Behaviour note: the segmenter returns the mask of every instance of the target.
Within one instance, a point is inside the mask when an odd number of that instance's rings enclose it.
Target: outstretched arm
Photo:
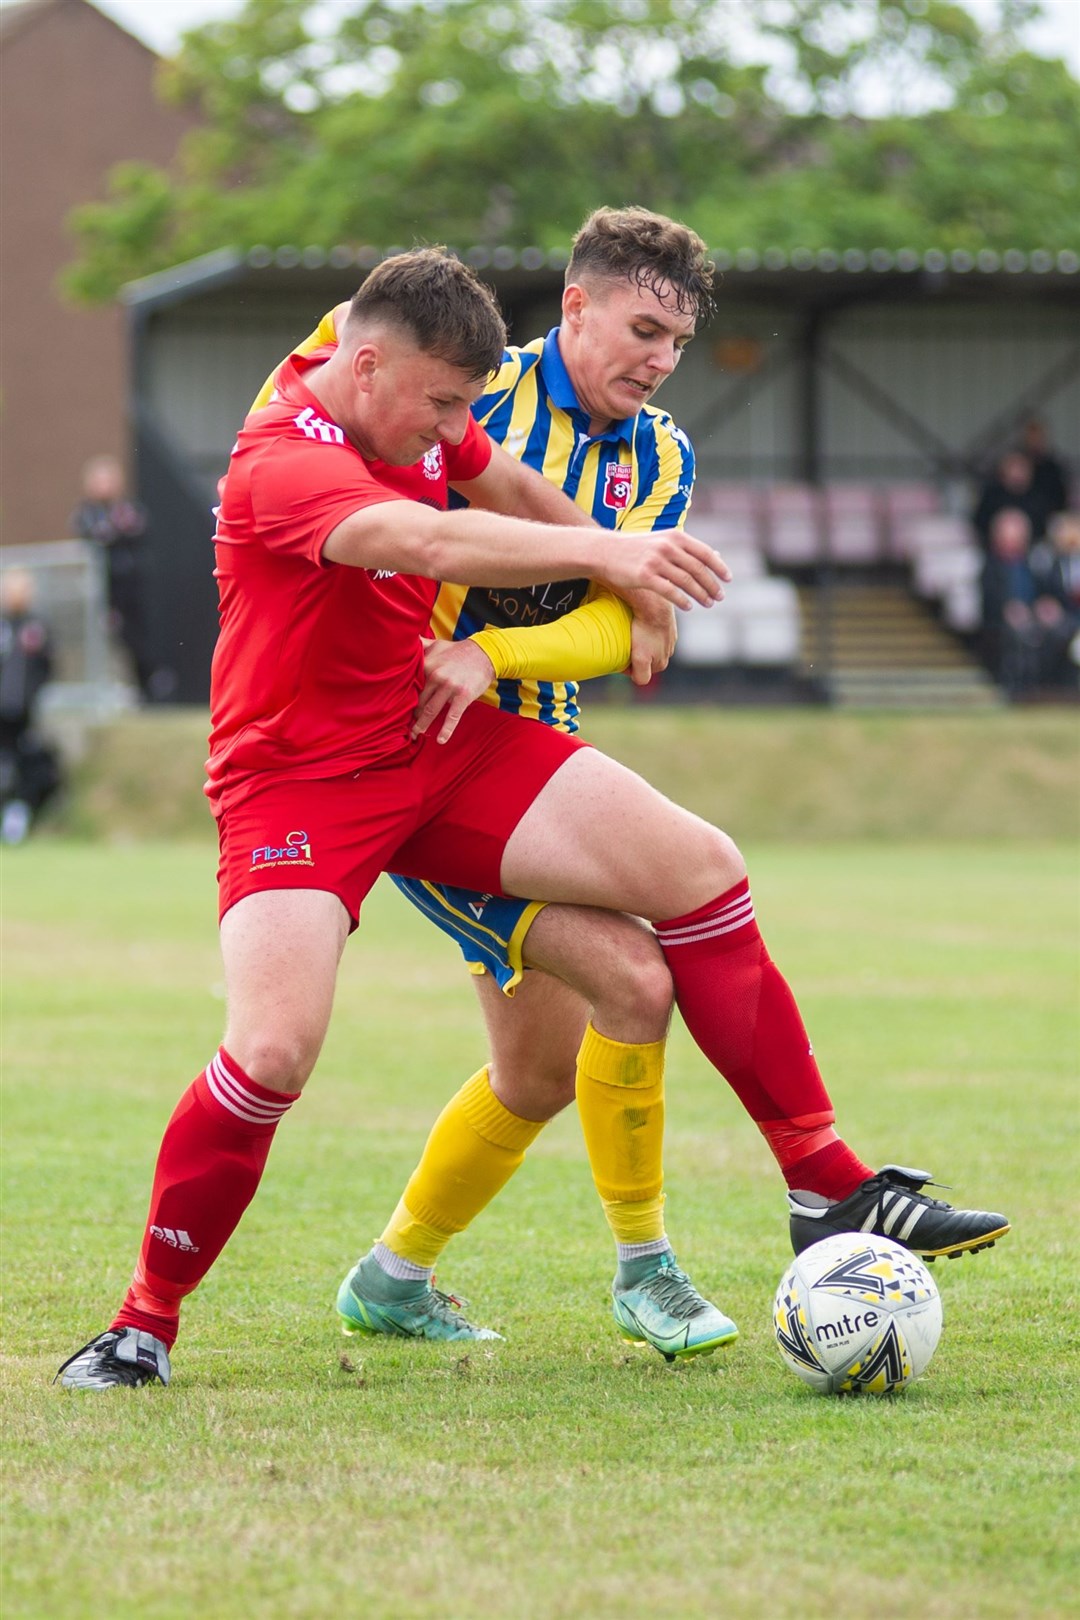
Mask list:
[[[537,523],[469,509],[440,513],[418,502],[392,500],[360,508],[333,529],[323,545],[323,556],[331,562],[371,569],[388,569],[466,585],[519,586],[583,577],[602,580],[616,588],[649,588],[678,606],[689,607],[692,601],[708,606],[723,597],[723,584],[731,575],[721,557],[708,545],[678,531],[638,535],[612,534],[599,528]]]

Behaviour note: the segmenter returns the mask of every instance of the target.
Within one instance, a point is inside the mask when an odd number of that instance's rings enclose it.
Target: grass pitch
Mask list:
[[[474,1349],[341,1339],[331,1307],[339,1277],[383,1225],[439,1105],[484,1058],[478,1020],[455,953],[391,892],[376,891],[346,955],[332,1035],[310,1089],[279,1134],[262,1190],[227,1252],[188,1306],[171,1388],[84,1395],[49,1387],[57,1363],[110,1319],[138,1247],[156,1142],[176,1096],[218,1044],[223,1009],[213,916],[213,861],[205,845],[107,847],[42,840],[5,855],[4,1616],[41,1620],[363,1616],[367,1620],[623,1620],[627,1614],[771,1620],[811,1616],[986,1620],[1071,1614],[1077,1579],[1067,1473],[1077,1425],[1066,1371],[1075,1336],[1076,1039],[1074,853],[1064,844],[751,847],[751,871],[766,938],[798,990],[845,1132],[866,1158],[930,1164],[961,1200],[1006,1209],[1016,1230],[992,1252],[934,1267],[946,1309],[943,1341],[925,1378],[894,1401],[819,1399],[782,1367],[771,1340],[771,1295],[789,1256],[781,1183],[755,1130],[679,1029],[669,1061],[668,1222],[682,1261],[743,1328],[734,1348],[678,1368],[620,1343],[606,1308],[612,1256],[572,1112],[544,1132],[515,1182],[449,1253],[439,1281],[470,1297],[474,1316],[506,1333],[506,1345]]]

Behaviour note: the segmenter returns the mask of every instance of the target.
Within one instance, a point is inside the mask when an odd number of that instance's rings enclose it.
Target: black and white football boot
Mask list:
[[[166,1386],[172,1373],[166,1346],[149,1332],[125,1327],[103,1332],[62,1364],[53,1380],[59,1380],[64,1387],[82,1389],[100,1389],[119,1385],[140,1386],[157,1381]]]
[[[850,1196],[836,1203],[809,1191],[788,1192],[791,1242],[796,1255],[820,1240],[841,1233],[865,1233],[888,1237],[929,1262],[941,1256],[953,1258],[991,1246],[1011,1229],[1008,1219],[1000,1213],[959,1209],[925,1194],[921,1188],[932,1184],[932,1172],[890,1164],[862,1183]]]

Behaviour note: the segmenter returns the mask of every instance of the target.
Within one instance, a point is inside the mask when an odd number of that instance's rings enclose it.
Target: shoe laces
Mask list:
[[[113,1360],[111,1350],[119,1338],[119,1333],[114,1330],[110,1330],[99,1335],[77,1350],[64,1361],[57,1370],[52,1382],[55,1383],[65,1371],[89,1351],[93,1351],[95,1359]]]
[[[885,1193],[889,1191],[901,1190],[909,1197],[926,1207],[944,1210],[951,1210],[953,1206],[922,1191],[925,1186],[938,1186],[942,1184],[931,1182],[916,1182],[907,1177],[886,1170],[879,1173],[875,1178],[879,1210],[881,1214],[881,1201]]]
[[[469,1303],[463,1298],[442,1291],[434,1286],[434,1274],[431,1283],[422,1303],[419,1307],[419,1313],[434,1320],[445,1322],[456,1321],[460,1324],[466,1322],[463,1314]]]
[[[663,1262],[655,1274],[637,1285],[639,1291],[645,1294],[670,1316],[680,1320],[690,1320],[707,1308],[707,1303],[694,1286],[689,1277],[677,1265]]]

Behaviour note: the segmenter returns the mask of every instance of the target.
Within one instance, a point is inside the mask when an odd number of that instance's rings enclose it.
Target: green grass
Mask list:
[[[478,1018],[454,952],[390,893],[377,890],[345,959],[334,1026],[315,1080],[279,1135],[264,1186],[227,1253],[188,1307],[171,1388],[84,1396],[49,1386],[58,1361],[109,1320],[137,1250],[156,1142],[175,1097],[217,1045],[222,1015],[211,856],[203,845],[78,845],[51,838],[4,855],[4,1617],[391,1617],[395,1620],[598,1620],[658,1614],[755,1620],[867,1616],[991,1620],[1073,1614],[1077,1571],[1068,1468],[1077,1433],[1068,1359],[1075,1346],[1076,1183],[1075,857],[1066,843],[750,845],[751,869],[767,939],[797,988],[846,1133],[866,1157],[929,1164],[964,1200],[1006,1209],[1016,1230],[992,1252],[934,1268],[946,1307],[943,1342],[925,1378],[892,1402],[823,1400],[783,1369],[771,1340],[771,1295],[788,1258],[781,1184],[752,1125],[678,1030],[669,1064],[668,1211],[680,1258],[743,1328],[733,1350],[677,1368],[620,1343],[606,1309],[611,1254],[572,1113],[550,1126],[505,1194],[451,1249],[441,1277],[508,1339],[492,1350],[341,1340],[331,1309],[339,1276],[382,1227],[436,1109],[483,1057]]]
[[[715,707],[678,708],[626,702],[626,684],[611,689],[612,702],[587,704],[588,734],[597,745],[661,785],[670,796],[745,840],[836,842],[856,838],[903,842],[930,839],[1047,841],[1075,838],[1080,831],[1080,729],[1075,708],[1024,709],[945,715],[836,713],[814,708],[761,711]],[[212,838],[212,824],[201,795],[208,723],[204,710],[182,709],[136,712],[86,736],[71,792],[53,821],[64,835],[121,841],[149,837]]]

